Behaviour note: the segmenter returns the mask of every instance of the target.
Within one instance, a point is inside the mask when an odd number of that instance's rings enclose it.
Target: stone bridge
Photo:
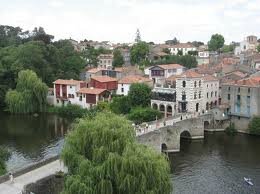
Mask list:
[[[173,117],[163,121],[158,121],[157,124],[153,122],[148,124],[148,129],[144,130],[141,132],[137,132],[137,138],[140,143],[147,145],[151,147],[160,152],[162,151],[169,152],[176,152],[180,151],[180,137],[194,139],[204,139],[204,125],[210,126],[213,121],[212,115],[208,114],[198,115],[187,114],[183,115],[177,117]],[[155,124],[157,127],[154,127]]]

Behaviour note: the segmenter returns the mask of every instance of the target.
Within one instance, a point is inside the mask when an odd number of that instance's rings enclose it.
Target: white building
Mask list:
[[[150,68],[149,71],[149,78],[153,80],[154,83],[158,83],[165,80],[167,78],[174,75],[179,75],[183,73],[186,69],[184,66],[177,64],[165,64],[161,65],[156,65]]]
[[[143,77],[139,75],[130,75],[128,76],[127,76],[118,81],[118,88],[116,94],[119,95],[124,95],[124,96],[128,95],[129,90],[131,85],[134,83],[144,83],[151,87],[152,87],[153,83],[154,82],[150,79],[145,77]]]
[[[203,111],[209,110],[213,108],[218,106],[219,102],[219,95],[220,97],[219,90],[219,80],[215,77],[210,75],[207,75],[203,76],[203,94],[204,98],[202,108]]]
[[[203,108],[203,102],[204,98],[203,93],[203,82],[202,75],[190,70],[188,70],[181,75],[176,78],[176,94],[177,108],[179,113],[192,112],[198,112],[198,113],[202,112]]]
[[[174,116],[176,113],[176,90],[177,89],[173,88],[155,87],[152,91],[151,103],[151,107],[156,110],[158,110],[166,117]]]
[[[108,69],[112,69],[113,59],[113,54],[102,54],[98,56],[98,60],[99,60],[98,64],[98,68]]]
[[[187,55],[189,51],[197,51],[197,48],[191,44],[187,43],[180,43],[176,45],[172,45],[169,47],[171,54],[173,54],[177,55],[178,53],[178,51],[182,51],[183,55]]]
[[[238,44],[240,45],[235,47],[235,52],[234,50],[235,55],[239,55],[243,52],[251,50],[252,51],[256,51],[257,45],[258,45],[257,38],[258,37],[251,35],[253,36],[249,36]]]
[[[61,106],[69,104],[77,104],[76,93],[76,92],[80,90],[80,88],[85,87],[85,83],[86,84],[84,81],[80,81],[71,79],[72,80],[65,80],[59,79],[54,82],[53,81],[54,87],[54,105],[57,106]]]

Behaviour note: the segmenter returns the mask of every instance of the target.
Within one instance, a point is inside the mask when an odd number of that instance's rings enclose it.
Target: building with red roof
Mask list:
[[[94,76],[96,77],[92,77],[90,81],[90,87],[102,89],[105,89],[112,92],[116,92],[118,85],[118,80],[115,78],[114,78],[107,76]]]

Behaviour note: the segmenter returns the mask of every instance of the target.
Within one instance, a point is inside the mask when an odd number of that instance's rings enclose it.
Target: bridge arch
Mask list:
[[[161,146],[161,152],[167,152],[168,149],[166,143],[162,143]]]
[[[204,129],[209,129],[210,124],[209,121],[204,121]]]
[[[152,106],[153,109],[158,110],[158,105],[155,103],[153,103]]]
[[[185,130],[180,133],[180,138],[185,138],[188,139],[186,138],[190,139],[191,137],[191,135],[189,131],[187,130]]]

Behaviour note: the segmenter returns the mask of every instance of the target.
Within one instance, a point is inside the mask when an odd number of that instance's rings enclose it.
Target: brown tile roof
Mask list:
[[[84,81],[74,80],[73,79],[67,80],[59,79],[53,82],[54,84],[69,85],[77,85],[81,83],[84,83]]]
[[[164,64],[160,65],[155,65],[158,66],[164,69],[173,69],[184,68],[182,65],[178,64]]]
[[[94,68],[90,69],[86,72],[91,73],[96,73],[102,70],[106,70],[103,68]]]
[[[228,75],[233,74],[242,78],[246,77],[246,74],[240,71],[233,71],[235,72],[231,72],[226,75]]]
[[[211,75],[204,75],[203,78],[203,80],[208,81],[218,81],[219,79]]]
[[[260,77],[259,80],[255,78],[249,78],[247,79],[240,80],[238,81],[234,81],[229,83],[223,84],[226,85],[230,85],[243,86],[256,87],[260,87]]]
[[[107,76],[95,76],[90,79],[93,79],[100,82],[109,82],[118,81],[116,80],[118,79]]]
[[[105,89],[91,88],[82,88],[76,93],[89,94],[98,95],[104,92],[105,91],[107,90]]]
[[[167,78],[166,77],[166,81],[176,81],[176,78],[179,76],[173,75],[171,76]]]
[[[192,70],[188,70],[186,71],[177,77],[180,78],[198,78],[202,77],[202,74],[200,74]]]
[[[148,78],[144,77],[143,77],[139,75],[131,75],[127,76],[121,79],[121,81],[120,79],[118,83],[120,84],[124,84],[139,83],[147,82],[151,82],[153,81]]]

